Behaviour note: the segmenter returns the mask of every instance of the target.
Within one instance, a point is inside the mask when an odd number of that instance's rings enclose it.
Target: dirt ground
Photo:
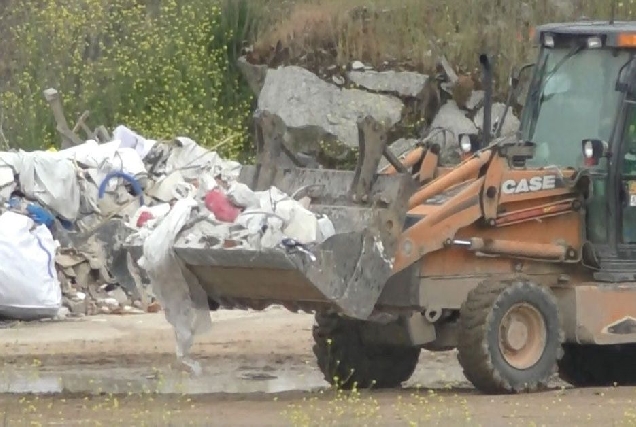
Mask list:
[[[238,426],[353,425],[526,426],[554,425],[597,426],[636,425],[636,388],[572,389],[556,381],[554,390],[535,394],[515,396],[488,396],[477,393],[464,379],[453,352],[423,353],[417,371],[402,390],[367,391],[351,394],[330,391],[315,366],[311,348],[312,316],[273,309],[265,312],[220,311],[212,314],[214,328],[196,341],[194,354],[205,370],[199,377],[188,374],[174,364],[174,341],[171,329],[161,313],[129,316],[101,316],[61,322],[42,322],[8,325],[0,331],[0,410],[2,425],[126,425],[199,425]]]

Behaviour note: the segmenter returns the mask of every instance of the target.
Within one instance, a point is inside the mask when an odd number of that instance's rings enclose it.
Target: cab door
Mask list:
[[[594,249],[594,257],[599,265],[593,275],[596,280],[607,282],[636,282],[636,100],[625,97],[620,108],[617,122],[611,140],[609,156],[602,159],[598,165],[589,169],[591,180],[591,194],[586,206],[587,216],[587,239]]]
[[[619,259],[627,261],[636,261],[636,102],[628,99],[625,104],[624,118],[620,135],[618,149],[614,156],[616,167],[615,181],[617,189],[617,208],[614,216],[616,220],[616,231],[617,253]]]

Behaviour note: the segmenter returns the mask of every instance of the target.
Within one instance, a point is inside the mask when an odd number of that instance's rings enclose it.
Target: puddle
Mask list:
[[[205,394],[228,393],[242,394],[253,393],[278,393],[286,391],[307,391],[327,387],[326,383],[318,372],[274,371],[257,370],[227,373],[212,373],[204,371],[200,376],[194,376],[176,371],[159,372],[137,369],[101,369],[87,366],[83,371],[72,370],[38,371],[14,370],[0,373],[0,393],[21,394],[31,393],[36,394],[78,393],[85,394],[130,394],[148,393],[171,394]]]

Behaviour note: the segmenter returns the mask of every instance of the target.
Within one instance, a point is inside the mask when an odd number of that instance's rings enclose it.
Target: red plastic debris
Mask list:
[[[136,226],[140,228],[141,227],[149,220],[154,218],[154,216],[151,212],[147,211],[142,211],[139,216],[137,220]]]
[[[208,210],[212,212],[219,221],[233,223],[240,213],[240,209],[232,204],[224,193],[216,189],[213,189],[206,194],[205,199],[205,204]]]

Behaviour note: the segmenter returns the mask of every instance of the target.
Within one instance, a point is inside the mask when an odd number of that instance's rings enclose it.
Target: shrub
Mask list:
[[[247,124],[252,104],[252,96],[232,63],[240,46],[239,37],[251,37],[254,17],[248,7],[253,4],[246,0],[55,0],[13,0],[13,5],[4,12],[3,22],[9,22],[11,41],[15,47],[10,66],[11,77],[5,85],[0,100],[5,111],[4,131],[13,146],[29,150],[59,143],[51,113],[42,95],[43,88],[54,87],[62,94],[66,111],[71,121],[86,109],[91,111],[91,125],[106,124],[109,128],[122,123],[145,136],[161,139],[187,135],[204,145],[211,146],[230,137],[232,142],[219,149],[225,156],[236,157],[245,145],[247,138]]]
[[[357,59],[378,67],[385,61],[406,64],[422,72],[432,72],[439,54],[443,53],[458,71],[470,73],[478,68],[478,55],[486,51],[494,55],[495,63],[495,87],[501,91],[513,66],[532,60],[534,55],[529,36],[531,27],[543,23],[577,19],[583,15],[596,19],[609,19],[612,0],[537,0],[515,1],[481,0],[464,1],[460,0],[319,0],[297,0],[291,5],[281,0],[287,7],[272,27],[260,35],[257,46],[263,52],[280,40],[290,51],[292,58],[298,58],[316,49],[335,47],[334,60],[342,66]],[[635,11],[634,0],[617,1],[616,18],[631,19]]]

